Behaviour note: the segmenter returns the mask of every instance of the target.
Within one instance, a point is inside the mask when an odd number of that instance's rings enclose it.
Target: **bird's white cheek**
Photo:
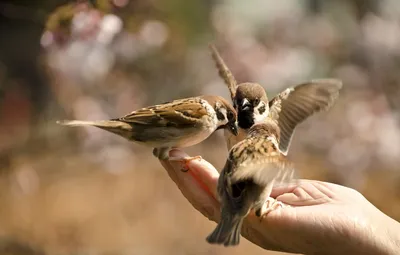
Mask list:
[[[260,114],[258,109],[256,107],[254,110],[253,117],[255,124],[263,122],[268,116],[269,111],[268,108],[261,114]]]
[[[206,109],[209,114],[207,116],[203,116],[203,123],[205,124],[205,128],[214,131],[219,125],[219,121],[215,110],[212,106],[205,102],[202,104]]]
[[[226,109],[219,109],[220,113],[223,117],[222,119],[218,119],[217,117],[218,126],[226,125],[228,122],[228,120],[226,116],[227,116],[227,112]]]
[[[220,126],[224,125],[228,122],[226,120],[222,120],[222,121],[218,119],[215,113],[205,119],[205,123],[207,123],[206,127],[211,130],[213,131]]]

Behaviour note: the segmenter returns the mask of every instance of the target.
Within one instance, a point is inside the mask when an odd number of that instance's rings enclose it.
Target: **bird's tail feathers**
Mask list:
[[[115,120],[110,120],[92,121],[72,120],[62,120],[55,122],[58,124],[68,126],[93,126],[106,129],[109,128],[114,128],[131,129],[130,125],[124,122]]]
[[[127,123],[121,121],[115,120],[110,120],[92,121],[70,120],[63,120],[61,121],[57,121],[57,124],[74,127],[81,126],[94,126],[113,133],[124,137],[128,139],[131,137],[131,131],[133,130],[132,126]]]
[[[220,221],[213,232],[206,238],[207,242],[214,244],[222,244],[225,246],[233,246],[238,245],[240,241],[240,237],[243,220],[242,218],[229,216],[223,214]]]

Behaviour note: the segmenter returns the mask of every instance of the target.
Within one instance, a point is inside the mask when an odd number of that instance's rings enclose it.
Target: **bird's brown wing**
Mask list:
[[[123,117],[118,119],[127,123],[155,127],[191,127],[195,126],[199,124],[202,117],[208,113],[205,108],[202,104],[202,100],[198,98],[189,98],[185,99],[177,100],[170,102],[141,109],[133,112]]]
[[[262,160],[238,166],[238,168],[232,176],[232,182],[238,182],[242,180],[250,179],[254,182],[260,185],[267,185],[273,180],[277,180],[280,182],[286,182],[290,181],[293,177],[294,171],[293,165],[286,160],[281,157],[272,155],[270,156],[265,156]]]
[[[317,79],[310,82],[299,85],[293,88],[289,88],[279,94],[269,102],[270,110],[269,117],[277,122],[280,129],[280,149],[283,154],[287,155],[292,136],[297,125],[315,113],[328,110],[335,102],[339,95],[339,91],[342,87],[342,83],[340,80],[332,79]]]
[[[278,156],[268,156],[259,161],[239,166],[237,170],[233,176],[232,174],[232,181],[237,182],[243,180],[251,179],[254,183],[265,186],[269,184],[271,181],[276,180],[279,182],[288,182],[292,180],[294,174],[294,170],[293,166],[290,162],[283,158]]]
[[[236,94],[237,86],[237,82],[233,75],[227,66],[216,48],[213,44],[209,44],[209,47],[211,51],[212,57],[214,61],[219,72],[219,76],[223,79],[229,90],[231,95],[232,101],[234,100]]]
[[[250,179],[254,182],[260,185],[266,185],[275,179],[279,179],[280,182],[290,180],[294,171],[293,166],[279,150],[270,140],[266,140],[265,137],[258,137],[253,139],[247,139],[237,144],[231,151],[230,159],[235,158],[236,162],[230,173],[229,172],[231,182],[234,183]]]

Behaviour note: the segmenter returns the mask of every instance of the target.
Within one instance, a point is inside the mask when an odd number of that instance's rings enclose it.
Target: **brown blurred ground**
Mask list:
[[[54,124],[57,119],[103,119],[120,116],[140,107],[177,98],[205,94],[216,94],[228,97],[228,92],[219,78],[207,48],[208,42],[214,42],[239,81],[256,81],[264,86],[271,97],[285,88],[314,78],[335,77],[343,80],[344,87],[339,101],[330,112],[313,117],[298,127],[289,155],[296,165],[300,177],[329,181],[356,188],[385,213],[400,221],[400,138],[398,114],[399,108],[400,4],[395,1],[283,1],[217,2],[100,0],[91,5],[84,1],[75,2],[47,0],[28,3],[15,1],[0,5],[1,22],[0,63],[0,234],[0,254],[279,254],[265,251],[245,241],[236,249],[226,249],[208,245],[204,239],[215,226],[190,206],[151,154],[151,149],[141,147],[100,130],[92,129],[70,129]],[[217,132],[203,143],[185,150],[192,155],[200,154],[221,170],[227,153],[221,132]]]

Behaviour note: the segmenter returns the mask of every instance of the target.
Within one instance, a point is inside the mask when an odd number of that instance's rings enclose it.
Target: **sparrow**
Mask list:
[[[94,126],[116,134],[134,142],[152,147],[154,156],[161,160],[169,160],[169,149],[188,147],[199,143],[206,139],[215,131],[219,129],[228,129],[233,135],[237,135],[237,114],[231,104],[226,101],[223,97],[217,96],[201,96],[181,99],[165,103],[147,107],[134,111],[127,115],[119,118],[109,120],[93,121],[69,120],[57,121],[58,124],[69,126]]]
[[[319,112],[328,111],[334,104],[339,96],[339,92],[342,87],[342,82],[337,79],[315,79],[284,90],[269,101],[265,90],[260,84],[247,82],[239,84],[238,83],[218,52],[214,45],[210,44],[211,53],[221,77],[229,89],[234,108],[237,112],[238,124],[239,128],[237,137],[225,132],[228,150],[234,145],[245,138],[249,130],[255,123],[259,123],[263,121],[267,118],[273,119],[278,124],[281,134],[280,150],[286,155],[289,148],[290,142],[296,126],[314,114]]]
[[[246,138],[233,146],[229,152],[227,160],[218,180],[217,191],[219,199],[221,203],[221,219],[214,231],[206,239],[209,243],[216,244],[222,244],[225,246],[233,246],[239,244],[242,225],[244,219],[253,208],[256,216],[261,220],[269,212],[283,206],[282,203],[270,197],[273,186],[276,180],[285,181],[291,180],[294,172],[293,165],[287,160],[285,155],[279,150],[280,134],[280,130],[276,122],[266,119],[264,122],[255,124],[250,128]]]

